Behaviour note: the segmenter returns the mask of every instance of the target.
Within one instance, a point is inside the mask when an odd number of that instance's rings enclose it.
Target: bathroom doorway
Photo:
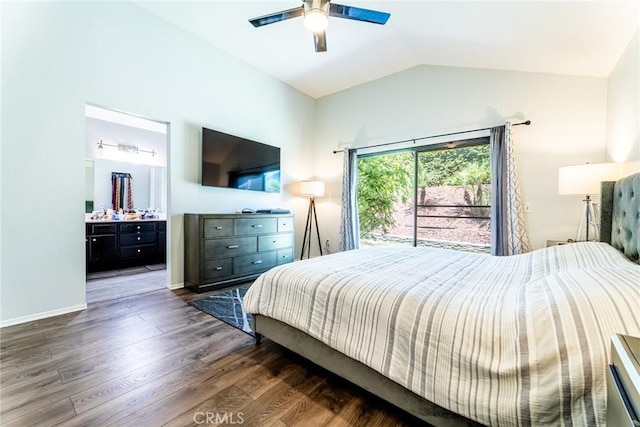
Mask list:
[[[85,104],[85,130],[86,152],[85,161],[86,183],[85,212],[85,235],[86,295],[88,304],[144,293],[166,288],[169,281],[167,262],[170,255],[167,223],[168,213],[168,173],[169,123],[145,118],[92,104]]]

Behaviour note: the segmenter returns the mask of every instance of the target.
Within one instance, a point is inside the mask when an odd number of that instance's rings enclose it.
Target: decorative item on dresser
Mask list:
[[[275,266],[293,261],[294,229],[294,216],[290,214],[184,214],[185,240],[185,273],[185,285],[197,292],[202,292],[225,287],[254,279],[264,272]]]

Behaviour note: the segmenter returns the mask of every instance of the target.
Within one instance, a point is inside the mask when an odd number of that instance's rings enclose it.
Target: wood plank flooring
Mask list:
[[[188,305],[187,301],[207,296],[184,290],[171,291],[165,288],[136,295],[131,295],[88,304],[87,310],[0,329],[0,426],[177,426],[202,425],[291,426],[370,426],[425,425],[418,420],[266,339],[259,345],[248,335]]]

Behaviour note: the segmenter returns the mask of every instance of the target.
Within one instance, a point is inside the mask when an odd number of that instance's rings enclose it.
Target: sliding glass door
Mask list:
[[[469,140],[451,142],[444,144],[419,147],[408,151],[380,153],[359,158],[358,163],[359,173],[358,198],[361,232],[361,246],[398,245],[436,247],[488,253],[490,246],[490,160],[488,137]]]
[[[414,210],[413,206],[414,192],[414,152],[391,152],[358,158],[358,210],[360,226],[360,240],[361,246],[391,245],[414,246]]]

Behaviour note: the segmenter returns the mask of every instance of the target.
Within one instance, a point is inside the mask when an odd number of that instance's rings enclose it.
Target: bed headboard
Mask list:
[[[640,172],[621,179],[615,182],[603,182],[601,194],[601,228],[600,233],[601,241],[608,243],[625,254],[630,259],[635,262],[640,262]]]

